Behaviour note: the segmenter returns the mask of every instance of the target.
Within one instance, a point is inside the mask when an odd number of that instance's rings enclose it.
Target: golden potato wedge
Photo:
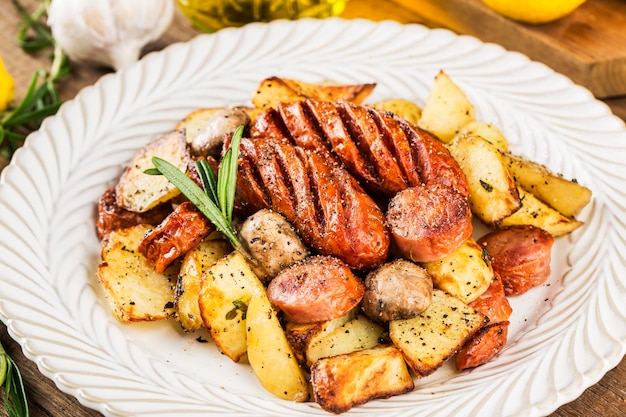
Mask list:
[[[488,225],[493,225],[516,211],[521,207],[521,203],[516,184],[505,163],[496,147],[480,136],[460,136],[447,145],[452,156],[459,164],[467,178],[470,191],[469,200],[472,213]]]
[[[418,377],[424,377],[434,372],[459,350],[463,347],[466,341],[488,322],[487,317],[467,305],[458,299],[436,288],[433,293],[433,300],[429,308],[415,318],[404,320],[390,321],[389,326],[389,335],[394,344],[402,351],[407,362]]]
[[[116,186],[116,200],[118,205],[130,211],[137,212],[145,212],[158,205],[179,195],[180,191],[163,176],[159,175],[149,175],[144,173],[145,169],[153,168],[152,158],[156,156],[166,160],[182,171],[186,171],[190,158],[183,131],[176,130],[167,133],[143,147],[136,154],[120,178]]]
[[[216,107],[212,108],[203,108],[193,111],[187,115],[180,121],[178,123],[175,128],[177,130],[184,130],[187,143],[190,144],[200,131],[209,118],[216,112],[223,110],[223,108]],[[237,106],[236,108],[244,110],[249,115],[252,120],[255,115],[259,113],[259,109],[247,106]]]
[[[239,251],[234,251],[219,260],[207,269],[203,275],[198,299],[200,315],[212,338],[221,352],[237,363],[247,353],[247,344],[246,313],[251,297],[266,293],[264,287],[252,271],[243,255]]]
[[[503,158],[508,168],[518,185],[542,201],[558,211],[566,217],[571,217],[579,213],[589,202],[592,196],[592,191],[588,188],[581,185],[574,181],[567,180],[562,176],[551,171],[547,167],[519,156],[516,156],[509,153],[504,153]]]
[[[310,83],[297,80],[282,78],[274,76],[265,79],[261,82],[252,98],[252,104],[258,108],[276,108],[278,103],[302,100],[309,98],[333,102],[340,101],[349,101],[360,105],[366,97],[370,95],[376,85],[375,83],[354,84],[320,83]]]
[[[309,346],[316,343],[331,333],[335,330],[356,317],[358,311],[356,307],[343,316],[329,321],[309,323],[301,323],[287,322],[285,326],[286,336],[298,360],[302,364],[306,364],[306,352]]]
[[[583,225],[583,222],[579,221],[574,218],[567,217],[546,204],[530,193],[519,187],[519,193],[521,197],[522,207],[510,216],[503,219],[499,222],[499,226],[524,225],[532,225],[541,228],[545,230],[555,237],[561,236],[570,233]]]
[[[138,252],[137,248],[144,235],[153,226],[141,224],[128,228],[112,231],[102,241],[101,253],[102,261],[98,266],[97,277],[104,291],[105,297],[109,302],[115,317],[122,322],[150,321],[166,319],[174,313],[174,291],[179,264],[175,262],[162,273],[157,273],[144,256]]]
[[[342,355],[321,359],[314,364],[311,369],[311,379],[313,392],[315,400],[324,410],[335,413],[343,413],[357,405],[363,404],[374,399],[385,398],[410,392],[414,389],[414,383],[402,354],[395,346],[379,346]]]
[[[396,115],[401,117],[415,125],[416,125],[421,117],[422,111],[421,107],[417,104],[411,101],[403,99],[389,99],[372,104],[371,107],[377,110],[381,111],[394,113]]]
[[[432,277],[435,287],[439,288],[456,297],[465,303],[469,303],[477,298],[485,292],[491,284],[494,278],[494,273],[488,258],[487,254],[483,252],[483,249],[477,242],[470,238],[454,251],[440,260],[421,264]]]
[[[493,145],[501,152],[508,152],[509,148],[508,141],[504,135],[496,126],[491,123],[475,120],[473,120],[463,126],[457,135],[458,136],[470,135],[482,137]]]
[[[253,295],[250,300],[247,312],[247,342],[248,360],[255,374],[263,387],[279,398],[290,401],[303,402],[309,399],[309,386],[305,375],[293,353],[284,333],[279,320],[265,293]]]
[[[185,332],[192,332],[201,328],[204,326],[200,313],[198,301],[202,278],[202,274],[211,266],[220,259],[232,251],[232,247],[229,242],[223,239],[205,239],[194,248],[186,253],[181,263],[175,294],[175,312],[174,316]]]
[[[471,121],[475,120],[475,108],[461,89],[441,70],[437,75],[422,110],[422,114],[417,126],[428,131],[438,137],[442,142],[446,143],[450,142],[465,125]]]
[[[309,344],[306,350],[307,364],[309,367],[319,359],[349,353],[355,351],[374,347],[378,344],[384,329],[379,325],[373,322],[362,314],[358,314],[355,318],[347,322],[333,331]]]

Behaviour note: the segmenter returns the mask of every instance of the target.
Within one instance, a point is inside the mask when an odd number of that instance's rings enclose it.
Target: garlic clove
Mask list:
[[[148,44],[160,38],[172,22],[175,5],[171,0],[90,0],[53,0],[48,11],[48,23],[56,41],[72,61],[113,68],[117,70],[128,66],[137,61],[143,48]]]

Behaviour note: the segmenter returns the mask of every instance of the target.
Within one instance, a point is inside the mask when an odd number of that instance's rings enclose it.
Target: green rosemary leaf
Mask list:
[[[158,168],[149,168],[143,171],[143,172],[148,175],[162,175]]]
[[[217,180],[215,174],[210,166],[206,160],[198,160],[195,164],[197,170],[201,178],[204,188],[205,193],[211,198],[214,203],[219,204],[219,200],[217,194]]]
[[[230,222],[232,221],[232,214],[234,206],[234,200],[236,188],[236,181],[238,162],[239,149],[244,128],[242,124],[235,131],[232,136],[231,143],[224,156],[218,175],[218,197],[224,217]]]
[[[153,157],[152,160],[155,167],[175,186],[216,226],[219,231],[223,233],[233,246],[235,250],[239,250],[241,245],[231,224],[223,215],[219,207],[209,198],[205,192],[180,170],[170,163],[158,157]]]
[[[5,351],[1,344],[0,346],[0,386],[4,385],[4,402],[7,413],[11,417],[29,417],[29,412],[25,389],[19,368]]]

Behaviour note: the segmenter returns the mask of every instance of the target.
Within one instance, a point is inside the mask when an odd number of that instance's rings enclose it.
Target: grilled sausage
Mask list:
[[[277,110],[268,109],[257,118],[250,128],[250,137],[255,138],[288,138],[294,143],[306,149],[314,150],[332,160],[340,160],[352,175],[371,192],[391,196],[402,190],[412,186],[437,184],[449,186],[465,196],[469,195],[467,181],[462,171],[443,144],[430,134],[416,127],[399,117],[369,108],[345,102],[333,103],[309,99],[303,102],[280,103]]]
[[[139,213],[128,211],[117,204],[115,189],[111,188],[106,190],[100,197],[97,208],[97,222],[96,229],[98,237],[101,239],[112,231],[133,226],[139,224],[159,225],[174,209],[170,203],[163,203],[146,212]]]
[[[237,185],[238,198],[254,211],[267,207],[281,214],[293,225],[307,246],[320,254],[336,256],[354,269],[370,269],[382,263],[387,257],[390,241],[389,234],[382,211],[360,186],[341,166],[331,163],[320,154],[276,139],[257,139],[253,141],[244,139],[241,144]]]
[[[492,282],[485,292],[476,299],[468,304],[469,306],[477,310],[489,318],[490,322],[499,322],[508,320],[512,312],[512,309],[508,300],[506,297],[501,279],[497,273],[496,273]]]
[[[399,320],[412,318],[423,312],[430,304],[432,300],[433,284],[432,278],[425,269],[412,262],[402,259],[398,259],[385,264],[368,274],[365,280],[365,293],[361,305],[363,310],[372,320],[385,322],[393,320]]]
[[[283,216],[271,210],[263,209],[248,217],[242,224],[238,234],[244,248],[257,262],[253,267],[254,272],[261,281],[266,284],[284,268],[306,258],[309,254],[308,248],[304,245],[294,229]]]
[[[546,231],[535,226],[525,225],[523,226],[510,226],[490,233],[479,239],[478,243],[487,249],[491,258],[493,270],[500,275],[506,295],[516,295],[521,294],[545,282],[550,276],[551,249],[555,239]]]
[[[463,370],[475,367],[483,364],[487,362],[503,349],[506,343],[508,334],[509,321],[501,321],[503,322],[490,323],[478,331],[463,348],[458,353],[455,360],[457,370]]]
[[[159,273],[164,271],[172,262],[195,246],[205,237],[217,229],[191,202],[184,202],[177,207],[165,220],[143,238],[138,247],[138,251],[143,254]]]
[[[472,231],[471,214],[467,199],[461,194],[449,187],[435,184],[409,188],[398,193],[390,201],[386,215],[395,245],[402,256],[417,262],[428,262],[437,260],[442,258],[456,249],[471,236]]]
[[[283,270],[268,284],[267,293],[270,302],[283,311],[290,321],[297,323],[309,323],[330,320],[343,316],[360,303],[364,293],[364,285],[352,272],[348,266],[337,258],[329,256],[312,256]]]

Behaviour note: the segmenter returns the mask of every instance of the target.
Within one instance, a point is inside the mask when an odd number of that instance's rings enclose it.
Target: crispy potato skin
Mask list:
[[[409,392],[414,389],[414,383],[409,373],[401,352],[394,346],[381,346],[375,348],[358,351],[347,354],[321,359],[311,367],[311,379],[315,400],[324,410],[335,413],[343,413],[356,406],[378,398],[387,398]]]
[[[364,285],[352,272],[348,266],[336,258],[328,256],[314,256],[283,270],[272,280],[267,289],[268,297],[272,303],[283,311],[290,321],[298,323],[306,323],[330,320],[342,316],[359,304],[364,294]]]
[[[161,224],[145,236],[142,240],[138,249],[149,261],[155,268],[156,272],[161,272],[176,259],[183,255],[216,229],[212,223],[190,202],[184,202],[177,207]]]
[[[101,239],[113,230],[118,230],[140,224],[159,225],[173,210],[172,204],[164,203],[144,213],[138,213],[129,211],[118,205],[116,199],[115,188],[109,188],[101,196],[98,202],[96,231],[99,238]]]
[[[434,185],[435,186],[412,187],[400,192],[390,201],[386,215],[388,223],[392,233],[394,243],[402,256],[417,262],[429,262],[438,260],[449,254],[463,244],[471,235],[473,229],[471,221],[471,213],[466,197],[449,187]]]
[[[550,269],[551,249],[555,239],[551,234],[540,228],[528,225],[522,226],[511,226],[488,234],[480,239],[478,243],[485,247],[491,256],[493,270],[501,277],[505,293],[509,296],[521,294],[545,282],[550,277]]]

